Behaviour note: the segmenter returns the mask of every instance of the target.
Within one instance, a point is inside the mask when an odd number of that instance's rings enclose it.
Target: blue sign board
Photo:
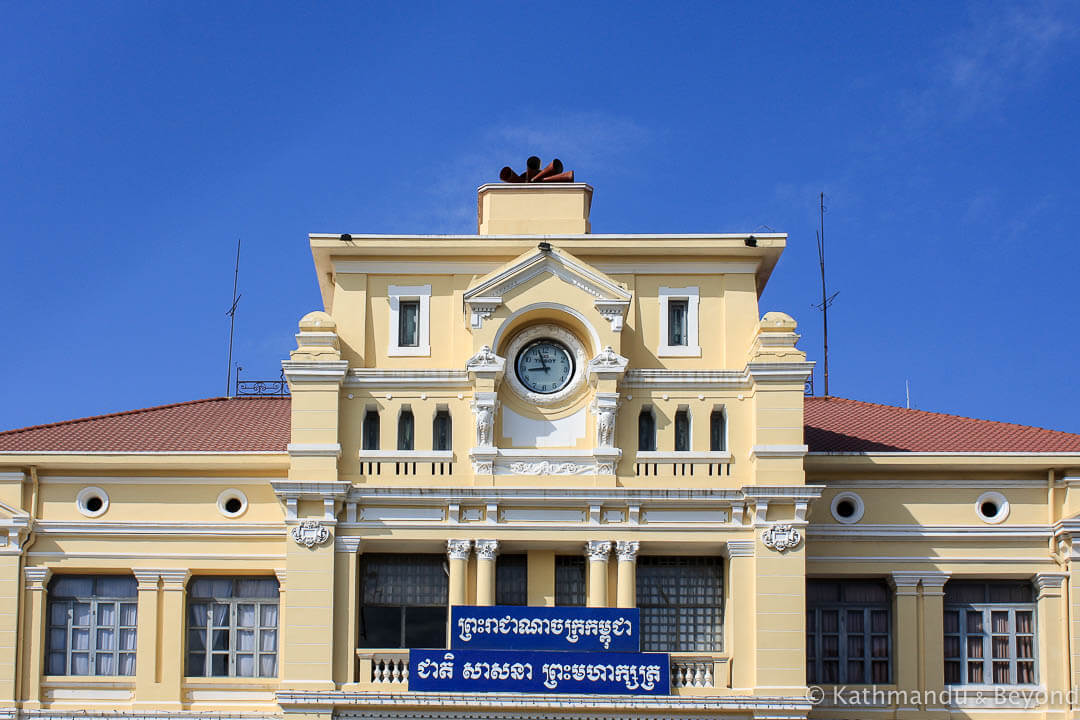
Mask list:
[[[536,650],[588,652],[636,652],[640,649],[638,609],[569,607],[483,606],[453,606],[451,617],[451,649]]]
[[[669,694],[669,656],[665,653],[576,652],[418,649],[411,649],[409,663],[409,691],[470,693],[489,692],[662,695]]]

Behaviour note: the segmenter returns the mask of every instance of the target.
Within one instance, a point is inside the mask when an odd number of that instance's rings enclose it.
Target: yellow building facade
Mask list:
[[[760,309],[757,301],[786,244],[785,234],[603,235],[590,232],[591,186],[574,182],[485,184],[478,193],[478,234],[462,236],[311,235],[310,243],[324,308],[304,315],[284,369],[290,396],[206,400],[0,433],[0,718],[126,717],[301,718],[1070,718],[1080,716],[1080,590],[1071,574],[1080,502],[1080,436],[803,394],[811,370],[790,315]],[[410,692],[408,648],[445,647],[452,634],[449,606],[639,608],[641,649],[670,654],[671,693],[664,696]]]

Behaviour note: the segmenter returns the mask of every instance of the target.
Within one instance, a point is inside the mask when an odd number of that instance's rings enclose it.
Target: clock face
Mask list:
[[[548,339],[540,339],[526,346],[518,355],[516,361],[516,371],[518,379],[530,391],[542,394],[552,394],[565,388],[570,381],[574,370],[574,364],[570,351],[561,343]]]

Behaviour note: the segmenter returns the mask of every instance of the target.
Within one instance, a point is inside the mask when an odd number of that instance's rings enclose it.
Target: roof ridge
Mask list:
[[[864,405],[921,414],[937,416],[1005,426],[1016,428],[1029,429],[1071,437],[1080,437],[1080,433],[1075,433],[1038,426],[968,416],[913,408],[907,408],[896,405],[892,405],[836,396],[811,396],[807,399],[819,401],[837,400]]]
[[[53,422],[0,431],[0,437],[8,436],[30,431],[57,427],[111,418],[150,412],[178,407],[225,400],[242,399],[247,398],[240,398],[220,396],[186,401],[129,410]]]

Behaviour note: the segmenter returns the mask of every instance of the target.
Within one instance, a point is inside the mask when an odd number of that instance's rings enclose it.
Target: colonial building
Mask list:
[[[284,369],[289,394],[198,401],[0,432],[0,718],[124,717],[129,718],[1067,718],[1080,715],[1080,584],[1071,574],[1080,505],[1080,435],[803,394],[811,370],[790,315],[761,311],[757,302],[787,243],[785,234],[594,235],[588,221],[593,188],[538,165],[479,189],[478,235],[310,235],[323,308],[304,315]],[[410,686],[409,648],[447,648],[455,635],[451,606],[637,608],[640,651],[663,653],[671,684],[667,693],[419,692]]]

